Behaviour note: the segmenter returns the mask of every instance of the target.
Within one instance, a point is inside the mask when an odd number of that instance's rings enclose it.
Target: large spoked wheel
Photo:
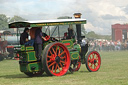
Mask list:
[[[32,77],[41,76],[44,72],[45,71],[42,71],[38,72],[25,72],[23,73],[30,77]]]
[[[64,44],[57,42],[53,42],[55,43],[50,43],[50,44],[46,46],[43,52],[42,61],[44,68],[45,71],[48,75],[53,76],[51,75],[57,76],[61,76],[67,73],[68,70],[70,66],[70,62],[71,58],[70,60],[70,55],[68,50],[66,46]]]
[[[92,72],[98,71],[100,67],[101,63],[101,59],[100,54],[96,51],[91,51],[87,54],[86,59],[86,66],[89,71]]]
[[[74,72],[79,70],[81,65],[81,59],[79,55],[79,60],[75,60],[71,62],[71,65],[69,70],[70,72]]]

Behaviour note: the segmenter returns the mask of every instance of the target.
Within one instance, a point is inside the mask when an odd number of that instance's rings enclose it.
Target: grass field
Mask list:
[[[0,85],[128,85],[128,51],[119,51],[115,52],[100,52],[101,58],[102,59],[101,66],[98,72],[88,72],[84,64],[83,63],[79,71],[72,74],[69,71],[66,75],[58,77],[54,76],[48,76],[44,73],[45,74],[41,76],[43,77],[34,77],[30,78],[25,75],[24,74],[20,72],[19,67],[18,61],[14,60],[5,60],[0,62]]]

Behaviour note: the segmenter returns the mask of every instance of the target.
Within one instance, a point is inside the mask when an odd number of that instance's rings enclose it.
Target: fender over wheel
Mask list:
[[[43,52],[43,55],[41,59],[42,59],[42,61],[43,67],[45,71],[48,75],[53,76],[53,75],[56,76],[61,76],[67,73],[68,70],[70,66],[70,61],[71,61],[69,52],[67,48],[64,44],[58,42],[55,42],[48,44],[45,48]]]
[[[100,54],[96,51],[91,51],[87,54],[86,59],[86,66],[89,71],[92,72],[98,71],[100,67],[101,63],[101,59]]]

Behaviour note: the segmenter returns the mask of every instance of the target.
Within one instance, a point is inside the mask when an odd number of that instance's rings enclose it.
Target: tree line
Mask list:
[[[11,18],[12,17],[8,17],[4,14],[0,14],[0,30],[4,30],[8,29],[8,24],[11,22],[18,21],[22,21],[27,20],[19,16],[15,15]]]

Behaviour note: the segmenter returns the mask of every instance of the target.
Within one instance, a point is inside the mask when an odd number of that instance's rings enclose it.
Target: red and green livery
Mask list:
[[[83,36],[81,36],[81,24],[86,24],[86,19],[59,19],[57,20],[49,20],[33,21],[15,22],[9,24],[9,28],[19,28],[17,29],[28,27],[32,28],[33,27],[43,27],[44,30],[45,29],[44,26],[48,26],[47,27],[47,30],[50,29],[50,26],[54,26],[56,30],[52,31],[54,32],[57,31],[58,35],[58,37],[52,37],[53,33],[52,34],[48,34],[45,36],[47,39],[48,40],[44,41],[42,47],[43,47],[42,51],[42,55],[41,60],[37,60],[37,59],[35,55],[35,51],[33,46],[17,45],[19,46],[14,47],[15,49],[14,48],[17,57],[19,57],[20,71],[29,76],[33,76],[42,75],[44,71],[45,72],[49,75],[52,76],[61,76],[67,73],[68,69],[71,72],[79,71],[81,64],[85,64],[87,68],[90,72],[94,72],[99,70],[101,63],[101,59],[99,53],[96,51],[92,51],[88,52],[88,43],[84,44],[83,46],[82,41]],[[59,26],[63,26],[64,25],[76,25],[76,34],[74,37],[62,39],[60,32],[61,31]]]

